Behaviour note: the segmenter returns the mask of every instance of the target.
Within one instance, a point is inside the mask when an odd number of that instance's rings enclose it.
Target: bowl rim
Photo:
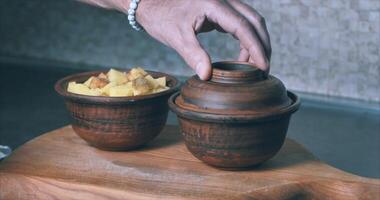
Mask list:
[[[188,119],[201,121],[223,123],[239,123],[256,122],[260,122],[273,120],[281,118],[285,116],[289,116],[298,110],[301,104],[300,99],[297,95],[290,91],[287,91],[287,95],[292,101],[291,105],[277,111],[268,113],[259,113],[254,115],[240,114],[218,114],[202,112],[197,112],[183,108],[175,103],[176,98],[180,95],[180,91],[175,93],[168,99],[168,103],[170,108],[177,116]]]
[[[54,86],[55,91],[61,96],[67,99],[82,101],[94,103],[132,103],[139,102],[152,99],[158,97],[172,94],[178,90],[180,86],[180,81],[173,76],[165,73],[148,70],[144,70],[154,77],[160,77],[165,76],[168,80],[166,81],[171,81],[173,85],[167,90],[160,92],[152,94],[135,96],[123,97],[92,96],[72,93],[67,91],[67,85],[69,82],[77,80],[81,78],[87,77],[87,79],[93,75],[97,75],[101,73],[105,73],[109,70],[97,70],[95,71],[90,71],[72,74],[62,78],[57,81]],[[124,69],[116,68],[112,68],[120,71],[127,72],[131,69],[128,68],[122,68]]]

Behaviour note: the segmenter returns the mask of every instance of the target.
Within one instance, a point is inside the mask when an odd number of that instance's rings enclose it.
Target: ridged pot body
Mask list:
[[[290,118],[288,115],[275,120],[262,122],[232,123],[227,123],[207,122],[179,117],[179,121],[182,134],[188,149],[192,154],[200,160],[210,165],[223,168],[243,168],[257,165],[273,157],[280,149],[284,142]]]
[[[101,71],[97,72],[90,72],[72,75],[64,78],[58,81],[55,86],[56,91],[64,98],[66,106],[71,116],[73,129],[75,133],[91,145],[101,149],[116,151],[134,149],[143,145],[152,140],[161,132],[165,125],[169,110],[167,102],[170,96],[179,89],[179,81],[175,78],[169,75],[163,73],[148,71],[154,78],[165,76],[170,89],[160,93],[130,97],[99,97],[87,96],[70,93],[66,91],[68,83],[72,81],[82,82],[94,75],[101,73]]]
[[[106,150],[127,150],[136,148],[154,139],[162,130],[166,123],[168,112],[167,100],[169,96],[163,96],[153,101],[141,103],[114,105],[98,105],[82,103],[77,101],[67,100],[66,102],[66,106],[72,117],[72,127],[77,134],[91,145]]]
[[[285,140],[286,135],[291,115],[298,109],[300,102],[296,95],[288,91],[280,80],[273,76],[269,75],[248,63],[236,62],[221,62],[213,64],[213,71],[212,78],[208,81],[203,81],[195,76],[190,78],[183,86],[180,93],[173,94],[168,102],[171,110],[177,114],[182,134],[188,150],[200,160],[210,165],[226,169],[239,169],[257,165],[271,158],[279,151]]]

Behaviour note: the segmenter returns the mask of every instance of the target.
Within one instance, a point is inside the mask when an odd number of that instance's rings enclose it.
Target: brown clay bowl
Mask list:
[[[260,164],[273,157],[279,150],[284,143],[291,115],[300,107],[300,101],[296,95],[286,90],[281,81],[274,77],[266,74],[248,63],[238,62],[220,62],[213,64],[213,74],[210,81],[202,81],[196,76],[189,79],[182,88],[180,93],[173,94],[168,101],[170,109],[177,114],[181,130],[186,146],[191,153],[200,160],[212,166],[233,170],[254,166]]]
[[[104,150],[113,150],[117,151],[134,149],[143,145],[155,138],[162,130],[166,122],[169,109],[167,103],[169,97],[179,89],[179,81],[172,76],[163,73],[148,71],[154,78],[165,76],[167,80],[167,84],[170,89],[159,93],[132,97],[98,97],[82,95],[67,92],[68,83],[72,81],[83,82],[93,75],[97,75],[103,71],[95,71],[76,74],[63,78],[55,84],[55,90],[64,98],[66,106],[72,118],[72,126],[77,135],[91,145]]]

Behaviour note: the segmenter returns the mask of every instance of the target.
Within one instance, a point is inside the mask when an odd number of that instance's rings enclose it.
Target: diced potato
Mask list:
[[[153,90],[153,93],[156,93],[168,90],[170,88],[168,87],[164,86],[166,87],[160,87]]]
[[[92,96],[104,96],[102,93],[102,92],[100,88],[95,88],[97,89],[90,89],[91,93],[90,91],[91,95]]]
[[[117,86],[118,85],[114,82],[111,82],[107,84],[107,85],[100,89],[103,95],[108,96],[110,96],[110,88],[115,87],[113,86]]]
[[[136,71],[145,76],[146,75],[148,74],[144,69],[140,67],[136,67],[136,68],[131,69],[135,71]]]
[[[110,69],[107,74],[101,73],[99,75],[91,77],[83,83],[70,82],[68,85],[67,91],[78,94],[94,96],[109,96],[114,97],[133,96],[150,94],[164,91],[169,89],[166,85],[166,77],[162,77],[155,79],[144,70],[140,67],[132,69],[127,73],[119,71],[114,69]]]
[[[132,85],[134,96],[147,94],[153,89],[152,87],[146,79],[142,77],[141,77],[139,78],[138,78],[133,81],[132,80]]]
[[[166,76],[155,79],[161,87],[166,87],[166,77],[164,77]]]
[[[68,85],[67,91],[73,93],[85,95],[92,96],[101,96],[102,94],[100,90],[96,89],[91,89],[86,86],[86,85],[73,82],[70,82]]]
[[[94,77],[95,76],[92,76],[82,84],[87,85],[85,86],[90,87],[90,84],[92,80]]]
[[[133,88],[133,96],[144,95],[145,93],[143,91],[136,89]]]
[[[99,77],[93,77],[90,83],[89,88],[92,89],[98,88],[102,88],[108,84],[109,83],[107,79],[97,78]]]
[[[73,92],[73,88],[75,87],[76,83],[77,82],[69,82],[68,84],[67,91],[69,92]]]
[[[148,75],[144,77],[148,82],[150,84],[151,88],[155,89],[153,88],[158,88],[160,86],[158,82],[157,83],[156,79],[155,79],[150,75]]]
[[[141,68],[139,67],[137,68],[133,68],[128,72],[127,76],[129,81],[132,81],[139,78],[145,77],[147,74],[147,72]]]
[[[133,88],[132,84],[133,86],[133,83],[131,82],[127,82],[129,83],[124,84],[128,86],[126,87]]]
[[[125,73],[112,69],[111,68],[107,74],[108,79],[110,82],[114,82],[119,85],[124,83],[128,82],[128,79]]]
[[[130,83],[126,84],[116,86],[109,88],[109,96],[112,97],[118,97],[133,96],[134,93],[132,87]]]
[[[107,75],[103,73],[100,73],[98,76],[98,78],[104,79],[108,79]]]

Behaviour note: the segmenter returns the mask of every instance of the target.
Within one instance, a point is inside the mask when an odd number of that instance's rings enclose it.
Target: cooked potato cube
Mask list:
[[[156,93],[168,90],[170,88],[168,87],[164,86],[166,87],[160,87],[153,90],[153,93]]]
[[[85,86],[90,87],[91,82],[94,77],[95,76],[92,76],[82,84],[87,85]]]
[[[103,95],[108,96],[110,96],[110,88],[115,87],[113,86],[117,86],[118,85],[114,82],[111,82],[109,83],[102,88],[100,89]]]
[[[73,88],[75,87],[76,83],[77,82],[69,82],[68,84],[67,91],[69,92],[73,92]]]
[[[148,82],[152,89],[157,88],[160,86],[158,82],[157,83],[156,79],[155,79],[150,75],[148,75],[144,77]]]
[[[148,73],[141,68],[133,68],[128,72],[127,76],[129,81],[132,81],[139,78],[145,77],[147,74]]]
[[[99,78],[97,77],[93,77],[91,80],[89,87],[90,89],[101,88],[102,88],[109,83],[108,80]]]
[[[104,79],[108,80],[108,78],[106,74],[102,73],[101,72],[98,76],[98,78]]]
[[[166,77],[164,77],[166,76],[155,79],[161,87],[166,87]]]
[[[133,90],[134,94],[134,96],[147,94],[153,89],[151,85],[149,83],[145,78],[140,77],[140,78],[135,79],[132,83]]]
[[[109,96],[112,97],[118,97],[133,96],[133,90],[131,84],[127,83],[129,84],[125,84],[116,86],[109,88]]]
[[[148,74],[144,69],[140,67],[136,67],[136,68],[131,69],[135,71],[136,71],[145,76],[146,75]]]
[[[86,86],[86,85],[73,82],[70,82],[68,85],[67,91],[73,93],[85,95],[92,96],[101,96],[102,94],[100,90],[96,89],[91,89]]]
[[[122,72],[112,69],[111,68],[107,74],[108,80],[111,82],[116,82],[118,85],[121,84],[128,82],[128,80],[126,74]]]
[[[90,89],[91,96],[104,96],[102,93],[101,89],[99,88],[95,88],[97,89]]]
[[[166,86],[166,77],[161,77],[156,79],[149,75],[145,70],[140,67],[131,69],[128,73],[119,71],[114,69],[110,69],[107,74],[101,73],[96,76],[92,76],[82,84],[83,83],[70,82],[68,85],[67,91],[78,94],[94,96],[108,96],[115,97],[132,96],[143,95],[161,92],[170,88]]]

